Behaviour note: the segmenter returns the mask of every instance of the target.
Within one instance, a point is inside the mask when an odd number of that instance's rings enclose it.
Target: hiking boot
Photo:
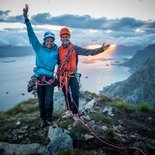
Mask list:
[[[77,121],[80,119],[78,114],[74,114],[73,117],[74,120]]]
[[[58,126],[56,122],[53,122],[53,123],[52,127],[55,128],[59,127]]]
[[[47,124],[51,126],[53,126],[53,121],[51,120],[47,120]]]
[[[64,116],[61,117],[64,119],[71,118],[73,114],[72,113],[72,112],[68,110],[66,111]]]
[[[41,120],[40,125],[41,129],[42,128],[46,127],[47,123],[45,120]]]

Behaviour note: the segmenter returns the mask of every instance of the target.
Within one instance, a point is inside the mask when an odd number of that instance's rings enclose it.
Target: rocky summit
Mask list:
[[[124,102],[118,98],[113,99],[100,95],[88,92],[82,92],[80,106],[79,120],[75,121],[72,119],[72,115],[68,115],[69,112],[66,111],[64,107],[55,110],[53,114],[54,124],[53,126],[47,126],[41,130],[39,123],[40,123],[38,109],[37,110],[38,104],[36,99],[29,99],[29,100],[19,104],[15,107],[6,112],[0,112],[0,154],[5,155],[12,155],[19,154],[26,155],[30,154],[51,155],[112,155],[151,155],[155,154],[155,107],[145,103],[136,105],[131,104],[131,105]],[[55,101],[55,106],[59,102]]]

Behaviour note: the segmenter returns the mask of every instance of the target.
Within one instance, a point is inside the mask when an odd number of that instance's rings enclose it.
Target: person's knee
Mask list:
[[[79,98],[79,91],[73,91],[72,93],[72,97],[75,98]]]
[[[46,110],[54,108],[53,107],[53,101],[51,100],[52,101],[47,101],[45,107]]]

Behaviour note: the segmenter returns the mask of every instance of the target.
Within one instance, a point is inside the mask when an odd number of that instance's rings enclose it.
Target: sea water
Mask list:
[[[20,102],[21,102],[30,98],[34,98],[32,94],[27,92],[27,83],[33,73],[33,68],[35,65],[35,56],[26,56],[22,57],[16,57],[0,58],[0,110],[2,111],[7,110],[13,107]],[[84,57],[86,58],[81,58],[78,65],[78,69],[81,74],[82,74],[81,78],[81,82],[82,88],[81,86],[80,90],[86,90],[97,93],[101,90],[106,86],[111,84],[115,82],[125,80],[130,74],[128,70],[128,68],[117,65],[113,65],[124,61],[123,57],[108,59],[99,59],[91,62],[89,61],[90,57]],[[59,90],[56,87],[55,91]]]

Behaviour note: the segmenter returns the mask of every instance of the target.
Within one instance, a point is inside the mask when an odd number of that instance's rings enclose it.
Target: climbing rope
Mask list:
[[[76,77],[74,76],[70,73],[66,71],[65,70],[67,62],[68,64],[69,58],[70,56],[74,47],[75,46],[70,46],[68,49],[68,51],[60,67],[59,67],[57,75],[58,75],[59,81],[59,88],[61,91],[63,87],[65,87],[66,99],[67,106],[70,112],[72,112],[71,109],[69,102],[68,95],[69,90],[68,87],[69,79],[72,77]],[[101,138],[93,131],[91,129],[80,117],[79,115],[78,118],[78,119],[81,123],[82,124],[91,132],[94,137],[104,144],[105,144],[111,147],[116,149],[125,150],[127,149],[139,151],[142,155],[146,155],[140,148],[134,147],[129,147],[119,146],[114,144],[103,138]],[[78,107],[73,98],[72,96],[72,98],[74,103],[76,107],[77,109]],[[73,112],[72,115],[73,116],[74,116]],[[71,92],[70,95],[72,95]]]

